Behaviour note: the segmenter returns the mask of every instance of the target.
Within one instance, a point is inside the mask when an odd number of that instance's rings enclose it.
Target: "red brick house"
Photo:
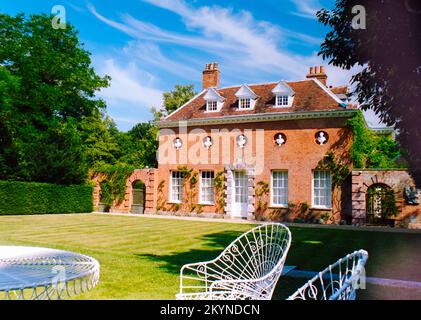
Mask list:
[[[336,213],[351,214],[348,204],[348,212],[344,211],[345,205],[335,200],[332,193],[331,172],[318,167],[329,151],[333,151],[337,159],[350,164],[349,150],[352,140],[352,133],[345,125],[347,119],[356,113],[355,107],[347,102],[346,88],[327,88],[327,77],[323,67],[312,67],[305,80],[220,87],[220,72],[216,64],[209,64],[203,72],[203,90],[194,98],[158,123],[160,130],[157,181],[161,182],[160,201],[162,211],[187,210],[183,206],[187,200],[192,202],[195,209],[205,213],[222,213],[227,216],[241,218],[255,218],[258,214],[265,218],[286,215],[294,215],[294,211],[311,211],[312,216],[332,216]],[[193,170],[197,175],[197,184],[186,183],[180,167]],[[223,190],[216,190],[215,180],[219,172],[223,177]],[[341,190],[337,191],[336,197],[340,197]],[[336,220],[345,219],[339,215]]]
[[[408,227],[421,227],[421,206],[406,204],[404,189],[415,184],[406,170],[373,170],[353,169],[350,154],[353,137],[352,131],[346,124],[347,120],[358,112],[357,107],[348,102],[346,86],[338,87],[328,86],[328,79],[323,67],[311,67],[305,79],[297,81],[288,81],[220,87],[220,72],[217,64],[208,64],[203,72],[203,90],[181,107],[156,123],[159,128],[158,169],[137,169],[127,178],[125,199],[112,206],[110,211],[119,212],[204,215],[232,218],[267,220],[365,224],[372,213],[376,213],[382,206],[368,196],[372,190],[390,190],[395,195],[398,209],[398,219],[409,221]],[[350,169],[349,176],[338,184],[334,184],[334,174],[325,163],[333,156],[335,162]],[[94,206],[100,207],[100,186],[103,176],[99,175],[95,177]]]

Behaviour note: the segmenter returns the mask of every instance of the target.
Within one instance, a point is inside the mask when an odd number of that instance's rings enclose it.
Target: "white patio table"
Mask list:
[[[25,299],[34,300],[48,300],[63,299],[88,291],[99,283],[100,267],[98,261],[88,256],[67,251],[37,247],[15,246],[0,246],[0,299],[13,300],[21,300]]]

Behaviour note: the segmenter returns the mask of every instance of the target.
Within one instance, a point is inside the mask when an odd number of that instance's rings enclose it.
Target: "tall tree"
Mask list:
[[[364,110],[371,109],[377,114],[384,123],[397,129],[397,137],[400,144],[407,152],[406,157],[411,167],[411,172],[419,187],[421,187],[421,111],[420,107],[421,95],[421,2],[416,0],[337,0],[335,8],[331,10],[323,9],[317,13],[319,21],[330,28],[321,47],[320,55],[334,65],[347,69],[357,65],[362,66],[362,70],[351,79],[355,85],[355,93]]]
[[[115,163],[119,154],[119,147],[115,138],[115,124],[111,118],[104,114],[99,115],[95,115],[88,117],[84,117],[79,123],[80,133],[84,150],[86,165],[90,168],[97,167],[102,164],[111,164]]]
[[[21,14],[14,16],[0,14],[0,63],[20,84],[9,104],[8,110],[13,113],[13,119],[3,117],[2,128],[8,128],[2,140],[2,146],[0,150],[0,162],[7,170],[0,171],[0,179],[9,179],[32,180],[63,183],[79,183],[85,180],[87,167],[84,161],[84,148],[79,145],[84,142],[79,135],[81,120],[87,117],[97,117],[105,106],[102,100],[95,98],[95,93],[103,87],[108,86],[109,77],[99,77],[91,66],[90,53],[83,49],[78,37],[77,32],[71,24],[67,24],[65,29],[53,29],[51,22],[53,17],[45,15],[32,15],[28,18]]]
[[[13,111],[12,104],[15,94],[19,89],[19,83],[18,78],[13,76],[6,68],[0,66],[0,176],[9,176],[13,174],[10,164],[15,164],[12,166],[16,166],[17,159],[14,150],[13,142],[11,139],[15,125],[14,122],[15,116]]]
[[[151,122],[144,122],[136,125],[130,130],[127,132],[119,132],[113,137],[118,145],[118,155],[117,160],[119,163],[123,163],[141,168],[150,167],[156,167],[157,163],[156,157],[156,153],[158,145],[157,140],[157,129]]]
[[[154,116],[155,121],[159,121],[162,117],[171,113],[180,107],[196,95],[196,93],[194,89],[194,85],[190,84],[191,85],[175,85],[175,89],[170,91],[163,93],[163,104],[160,110],[155,109],[157,108],[152,108],[152,112]]]

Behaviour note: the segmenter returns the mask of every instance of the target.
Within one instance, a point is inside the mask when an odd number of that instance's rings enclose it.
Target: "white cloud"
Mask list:
[[[198,72],[202,66],[197,65],[196,67],[178,62],[174,57],[168,58],[163,54],[158,46],[152,43],[137,41],[130,41],[122,50],[126,57],[126,59],[132,59],[144,63],[150,67],[154,67],[189,80],[191,81],[195,80],[200,81],[200,76]]]
[[[81,7],[76,5],[73,3],[69,1],[67,1],[66,0],[65,5],[70,7],[74,10],[80,13],[84,13],[86,11],[85,9]]]
[[[295,41],[304,44],[313,45],[321,40],[301,33],[288,30],[264,21],[256,21],[249,11],[234,12],[232,9],[228,9],[217,6],[205,6],[197,8],[192,7],[180,0],[163,1],[151,0],[143,0],[148,3],[173,12],[181,17],[187,29],[197,33],[197,35],[185,35],[162,29],[152,24],[141,21],[125,13],[121,18],[122,22],[118,22],[108,19],[97,12],[93,6],[89,6],[89,10],[99,19],[109,25],[122,31],[139,40],[170,43],[206,52],[216,58],[222,65],[235,70],[235,77],[247,76],[251,74],[268,75],[278,75],[278,78],[289,79],[301,78],[309,66],[302,63],[305,57],[296,56],[284,48],[280,48],[279,44]],[[178,62],[181,69],[182,62]]]
[[[113,59],[107,59],[100,64],[99,73],[111,76],[111,86],[102,90],[98,95],[108,101],[132,104],[136,104],[140,108],[146,111],[152,106],[160,106],[162,102],[162,92],[147,83],[146,84],[144,79],[151,79],[151,76],[139,69],[135,63],[131,62],[123,66],[118,65]]]
[[[323,8],[323,7],[318,0],[291,0],[291,1],[296,7],[297,11],[292,12],[292,14],[305,18],[312,19],[316,20],[317,19],[316,15],[317,11]]]
[[[136,39],[171,43],[200,48],[206,48],[210,50],[233,49],[237,49],[232,45],[225,46],[225,44],[214,41],[209,41],[199,36],[187,36],[164,30],[150,23],[143,22],[135,18],[128,14],[122,14],[122,20],[124,23],[117,22],[107,18],[96,11],[95,7],[88,5],[89,11],[96,16],[99,20],[131,36]]]
[[[193,7],[182,0],[142,0],[147,3],[172,12],[180,16],[187,30],[191,31],[188,35],[162,29],[153,24],[141,21],[127,14],[121,15],[121,22],[111,20],[103,16],[91,5],[87,7],[96,17],[105,23],[133,37],[134,41],[129,42],[123,50],[129,59],[133,59],[188,79],[198,81],[200,76],[199,68],[202,68],[203,61],[198,61],[192,65],[189,58],[181,56],[177,58],[165,56],[157,43],[170,43],[182,47],[206,52],[214,57],[220,64],[225,72],[222,81],[226,83],[230,80],[251,82],[280,79],[291,80],[302,79],[308,71],[308,66],[325,65],[329,78],[329,83],[333,85],[344,85],[348,83],[352,75],[356,73],[359,69],[343,70],[326,64],[315,52],[309,55],[295,54],[279,44],[294,40],[311,45],[321,43],[322,39],[315,38],[299,32],[291,31],[265,21],[256,20],[250,12],[244,10],[236,12],[231,9],[214,6]],[[310,15],[321,7],[319,0],[291,0],[296,5],[299,12]]]
[[[278,46],[281,41],[289,41],[292,39],[303,41],[313,44],[320,43],[320,40],[310,36],[282,28],[265,21],[256,21],[250,12],[244,10],[236,13],[231,9],[222,8],[217,6],[206,6],[198,8],[193,8],[181,0],[143,0],[146,2],[171,11],[181,16],[187,28],[194,30],[199,30],[206,39],[224,43],[234,45],[236,52],[228,51],[218,53],[223,57],[227,64],[238,65],[240,70],[246,67],[265,72],[276,72],[285,74],[289,78],[296,78],[303,74],[303,72],[306,67],[288,51],[284,49],[280,49]]]
[[[288,50],[288,45],[292,43],[304,46],[312,46],[320,44],[323,40],[264,21],[256,20],[249,11],[236,11],[218,6],[193,7],[182,0],[142,0],[159,8],[171,11],[181,17],[188,34],[177,33],[137,19],[128,14],[122,14],[119,21],[114,21],[98,13],[92,5],[88,5],[89,11],[102,22],[127,34],[134,38],[119,52],[117,57],[105,60],[102,64],[102,71],[112,77],[111,87],[103,90],[101,94],[113,108],[110,113],[115,115],[116,120],[128,124],[132,124],[149,117],[145,112],[152,106],[159,106],[162,102],[162,92],[155,88],[154,76],[143,71],[138,65],[143,65],[160,69],[191,81],[200,81],[200,71],[204,63],[212,61],[200,61],[192,56],[183,56],[182,50],[175,55],[177,49],[171,49],[171,56],[164,54],[158,44],[169,44],[205,53],[219,60],[223,74],[222,81],[227,84],[246,82],[272,81],[281,79],[290,80],[303,79],[308,72],[308,66],[324,65],[329,78],[327,83],[334,86],[349,84],[350,77],[361,69],[344,70],[328,65],[314,52],[308,55],[296,54]],[[308,18],[315,19],[315,12],[321,8],[319,0],[291,0],[298,10],[292,14]],[[116,112],[119,105],[126,111],[130,109],[133,117],[122,116],[122,112]],[[374,115],[366,114],[371,125],[378,125]],[[129,61],[123,64],[115,62],[117,58],[121,61]]]
[[[140,118],[132,118],[116,116],[112,118],[114,119],[113,120],[127,124],[131,126],[133,126],[139,123],[144,121],[144,119]]]
[[[376,128],[388,127],[387,126],[387,125],[381,122],[381,121],[378,115],[376,115],[374,111],[370,110],[368,110],[363,112],[364,114],[364,116],[369,127]]]

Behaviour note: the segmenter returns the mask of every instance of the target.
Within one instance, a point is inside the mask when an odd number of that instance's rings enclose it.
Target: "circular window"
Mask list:
[[[213,144],[212,138],[209,136],[208,136],[204,138],[203,141],[203,146],[207,149],[209,149]]]
[[[176,150],[178,150],[182,147],[183,143],[181,139],[177,137],[175,140],[174,138],[173,145]]]
[[[237,145],[241,148],[242,148],[246,145],[247,141],[247,138],[243,135],[238,135],[236,141],[237,141]]]
[[[274,142],[275,140],[276,145],[281,146],[286,143],[286,138],[285,134],[281,133],[276,133],[274,137]]]
[[[326,144],[327,143],[329,139],[329,135],[324,131],[318,131],[315,135],[315,140],[317,144],[322,145]]]

